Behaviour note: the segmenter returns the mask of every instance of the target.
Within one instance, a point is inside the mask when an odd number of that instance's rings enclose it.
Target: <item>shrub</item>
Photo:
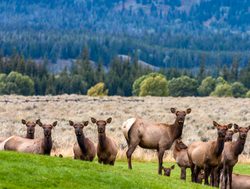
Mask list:
[[[214,91],[214,90],[216,86],[216,80],[210,76],[202,80],[201,84],[198,89],[198,92],[200,96],[209,96],[212,91]]]
[[[102,82],[97,83],[95,86],[94,86],[89,89],[87,93],[88,96],[107,96],[108,94],[108,89],[105,89],[105,84]]]
[[[174,97],[181,96],[195,96],[197,93],[198,82],[194,79],[191,78],[187,76],[182,76],[178,78],[173,78],[173,79],[169,81],[168,86],[169,94],[172,96],[176,96]]]
[[[222,84],[218,84],[215,89],[211,94],[211,96],[226,97],[228,97],[233,96],[232,91],[232,86],[227,83],[224,84],[220,83]]]
[[[238,82],[234,82],[232,85],[232,93],[234,97],[245,97],[246,95],[247,89],[242,83]]]
[[[250,89],[246,94],[246,98],[250,98]]]

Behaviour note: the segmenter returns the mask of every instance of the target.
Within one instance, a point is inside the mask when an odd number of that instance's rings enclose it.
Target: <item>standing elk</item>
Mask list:
[[[180,179],[186,180],[186,169],[189,168],[190,168],[190,163],[188,158],[187,151],[188,147],[183,143],[181,139],[176,139],[174,148],[173,152],[173,156],[176,161],[176,162],[181,169],[181,172]]]
[[[44,129],[44,138],[42,139],[29,139],[18,136],[14,136],[10,137],[7,140],[4,145],[4,149],[7,150],[21,152],[37,154],[41,154],[50,155],[50,154],[52,147],[52,143],[51,130],[57,125],[57,121],[53,122],[53,124],[44,124],[39,120],[37,124]]]
[[[238,156],[243,152],[245,143],[246,142],[247,134],[250,129],[250,126],[246,127],[240,127],[236,124],[234,124],[235,131],[236,130],[238,130],[239,134],[237,141],[231,142],[227,142],[225,145],[224,150],[222,156],[222,160],[221,160],[223,167],[221,175],[221,188],[224,189],[228,188],[231,189],[232,187],[232,174],[234,165],[238,162]]]
[[[74,122],[70,120],[69,122],[70,126],[72,126],[74,127],[77,140],[77,141],[74,145],[73,149],[74,155],[74,159],[79,159],[89,161],[93,161],[94,158],[96,154],[96,149],[94,144],[90,139],[86,138],[83,132],[83,128],[87,126],[89,123],[90,122],[86,121],[82,123],[74,123]]]
[[[164,171],[164,176],[169,176],[170,178],[171,172],[175,167],[175,165],[173,165],[169,168],[165,168],[167,167],[162,166],[162,170]]]
[[[178,111],[174,108],[170,108],[171,112],[176,115],[176,119],[173,124],[157,123],[151,123],[145,120],[138,118],[131,118],[123,123],[123,133],[125,137],[128,144],[128,149],[126,153],[128,161],[128,168],[132,170],[132,165],[131,160],[132,154],[138,145],[143,148],[150,149],[156,149],[158,153],[158,163],[159,161],[158,170],[158,174],[162,175],[162,169],[163,157],[165,150],[170,149],[173,143],[177,138],[181,137],[185,119],[185,116],[190,113],[191,113],[191,109],[189,108],[185,111]]]
[[[113,118],[109,118],[105,121],[106,120],[96,120],[96,119],[92,117],[91,120],[92,123],[97,125],[98,135],[97,154],[98,158],[98,162],[100,163],[114,165],[115,163],[116,157],[118,152],[118,148],[116,143],[115,142],[112,138],[106,136],[105,129],[106,129],[106,125],[111,123],[112,119]]]
[[[205,184],[209,185],[208,178],[212,170],[213,171],[218,166],[221,161],[222,153],[224,146],[225,136],[228,129],[232,127],[232,124],[225,125],[221,125],[214,121],[213,120],[213,124],[217,129],[217,133],[218,135],[217,140],[213,140],[206,142],[195,142],[188,146],[188,157],[190,162],[190,166],[192,175],[192,182],[197,182],[197,178],[200,171],[202,169],[204,170],[204,174]],[[212,179],[214,179],[213,176]]]

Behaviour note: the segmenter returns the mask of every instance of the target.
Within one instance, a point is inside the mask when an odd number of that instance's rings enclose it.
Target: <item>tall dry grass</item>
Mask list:
[[[216,131],[212,126],[212,121],[215,120],[220,123],[236,123],[242,126],[246,126],[250,125],[250,99],[223,98],[207,97],[202,98],[194,97],[175,98],[171,97],[101,97],[92,97],[76,95],[63,95],[61,96],[35,96],[31,97],[15,96],[0,96],[0,124],[1,122],[0,136],[5,136],[18,135],[25,136],[26,128],[21,123],[21,119],[34,120],[40,118],[43,123],[51,123],[57,119],[59,125],[52,131],[52,135],[54,143],[53,148],[53,154],[57,154],[61,153],[65,156],[73,156],[72,148],[76,140],[73,128],[68,125],[68,120],[78,121],[89,120],[91,116],[100,119],[107,119],[109,116],[113,118],[112,123],[107,126],[107,135],[112,136],[117,142],[119,146],[119,152],[118,157],[122,159],[125,157],[127,146],[121,130],[122,122],[129,118],[137,116],[158,122],[172,123],[176,117],[170,113],[170,108],[173,107],[180,109],[192,108],[192,112],[186,117],[185,126],[183,132],[183,141],[188,144],[194,141],[216,139]],[[156,151],[142,149],[138,147],[132,157],[142,161],[157,161]],[[86,136],[97,143],[97,131],[95,125],[89,124],[84,131]],[[250,163],[250,156],[249,158],[250,147],[249,136],[246,143],[245,149],[240,158],[240,162],[246,162]],[[37,126],[35,137],[43,137],[42,129]],[[165,155],[165,160],[172,161],[172,151],[168,151]]]

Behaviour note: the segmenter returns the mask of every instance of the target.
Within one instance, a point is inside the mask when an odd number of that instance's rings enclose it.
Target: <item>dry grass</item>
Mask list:
[[[53,152],[55,155],[60,153],[66,156],[72,156],[72,146],[76,140],[73,128],[68,125],[68,120],[78,121],[89,120],[91,116],[100,119],[106,119],[112,117],[113,121],[107,128],[107,135],[111,136],[116,139],[120,149],[119,154],[119,158],[125,158],[126,147],[126,143],[121,130],[121,126],[124,121],[131,117],[138,116],[159,122],[172,123],[176,119],[174,115],[170,113],[170,107],[176,107],[180,109],[192,108],[192,113],[187,116],[183,133],[183,139],[186,144],[196,141],[216,138],[216,130],[212,128],[212,121],[215,120],[220,123],[236,123],[242,126],[246,126],[250,125],[250,99],[223,98],[207,97],[203,98],[191,97],[178,98],[166,97],[127,97],[129,98],[114,96],[116,97],[100,97],[102,98],[74,95],[64,95],[60,96],[29,97],[17,96],[0,96],[0,117],[1,127],[0,136],[20,135],[25,137],[25,128],[20,121],[21,119],[34,120],[40,118],[42,122],[46,122],[51,123],[57,119],[58,125],[53,131],[53,139],[54,143]],[[133,157],[143,161],[149,160],[156,161],[156,153],[151,150],[145,150],[137,147]],[[91,124],[85,129],[85,134],[97,144],[97,133],[95,125]],[[250,147],[249,136],[248,138],[244,152],[239,161],[250,163],[250,156],[249,158]],[[42,137],[42,129],[37,127],[36,132],[36,137]],[[172,160],[171,150],[164,156],[168,160]]]

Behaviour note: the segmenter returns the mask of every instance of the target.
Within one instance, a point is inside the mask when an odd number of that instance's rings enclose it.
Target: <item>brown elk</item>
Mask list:
[[[82,122],[84,123],[74,123],[74,122],[70,120],[69,122],[70,126],[72,126],[74,127],[77,140],[77,141],[74,145],[73,149],[74,155],[74,159],[79,159],[89,161],[93,161],[94,158],[96,154],[96,149],[94,144],[90,139],[86,138],[83,132],[83,128],[87,126],[90,123],[87,121]]]
[[[214,172],[211,172],[211,178],[210,176],[212,182],[210,183],[212,186],[219,187],[220,179],[220,174],[223,167],[222,163],[221,165],[220,163],[219,166],[212,171]],[[227,142],[231,142],[233,139],[233,135],[239,131],[234,129],[230,129],[228,130],[227,130],[225,138],[225,145]],[[225,146],[224,149],[225,151]],[[223,156],[223,153],[222,154]]]
[[[171,172],[175,167],[175,165],[173,165],[169,168],[165,168],[167,167],[162,166],[162,170],[164,171],[164,176],[170,176]]]
[[[250,175],[244,175],[236,174],[232,174],[232,189],[250,189]]]
[[[181,137],[185,119],[185,116],[190,113],[191,113],[191,109],[189,108],[185,111],[178,111],[174,108],[170,108],[171,112],[176,115],[176,119],[173,124],[157,123],[151,123],[145,120],[138,118],[133,118],[129,119],[123,123],[123,133],[127,141],[128,145],[128,149],[126,153],[128,161],[128,168],[132,170],[132,165],[131,160],[132,154],[138,145],[143,148],[150,149],[156,149],[158,153],[158,163],[159,161],[158,170],[158,174],[162,174],[162,169],[163,157],[165,150],[170,149],[173,143],[177,138]]]
[[[209,185],[208,178],[212,170],[213,169],[217,167],[221,161],[221,156],[224,146],[224,142],[226,133],[228,129],[232,127],[232,124],[225,125],[221,125],[214,121],[213,120],[213,124],[217,129],[217,133],[218,135],[217,140],[214,140],[206,142],[195,142],[188,146],[188,157],[190,162],[190,166],[192,174],[192,180],[193,182],[197,182],[197,178],[200,171],[202,169],[204,170],[204,174],[205,184]]]
[[[188,158],[187,151],[188,147],[183,143],[181,139],[176,139],[174,148],[173,152],[173,156],[176,161],[176,162],[181,169],[181,172],[180,179],[186,180],[186,169],[189,168],[190,168],[190,163]]]
[[[116,143],[115,142],[112,138],[106,136],[105,129],[106,129],[106,125],[111,123],[112,119],[113,118],[109,118],[105,121],[106,120],[96,120],[96,119],[92,117],[91,119],[92,123],[96,124],[97,125],[98,135],[98,141],[97,150],[98,162],[100,163],[114,165],[115,163],[116,157],[118,152],[118,148]]]
[[[225,144],[224,151],[223,151],[221,163],[222,163],[223,167],[221,175],[221,188],[227,188],[231,189],[232,181],[232,174],[234,165],[238,162],[238,156],[243,152],[245,143],[246,142],[247,134],[250,129],[250,126],[246,127],[240,127],[236,124],[234,124],[235,131],[236,130],[238,130],[239,134],[237,141],[232,142],[228,142]]]
[[[17,136],[13,136],[8,138],[4,145],[4,149],[7,150],[21,152],[29,153],[40,154],[50,155],[50,154],[52,147],[52,143],[51,130],[57,125],[57,121],[53,122],[53,124],[43,124],[39,119],[38,124],[39,126],[43,128],[44,132],[44,138],[42,139],[29,139]]]

